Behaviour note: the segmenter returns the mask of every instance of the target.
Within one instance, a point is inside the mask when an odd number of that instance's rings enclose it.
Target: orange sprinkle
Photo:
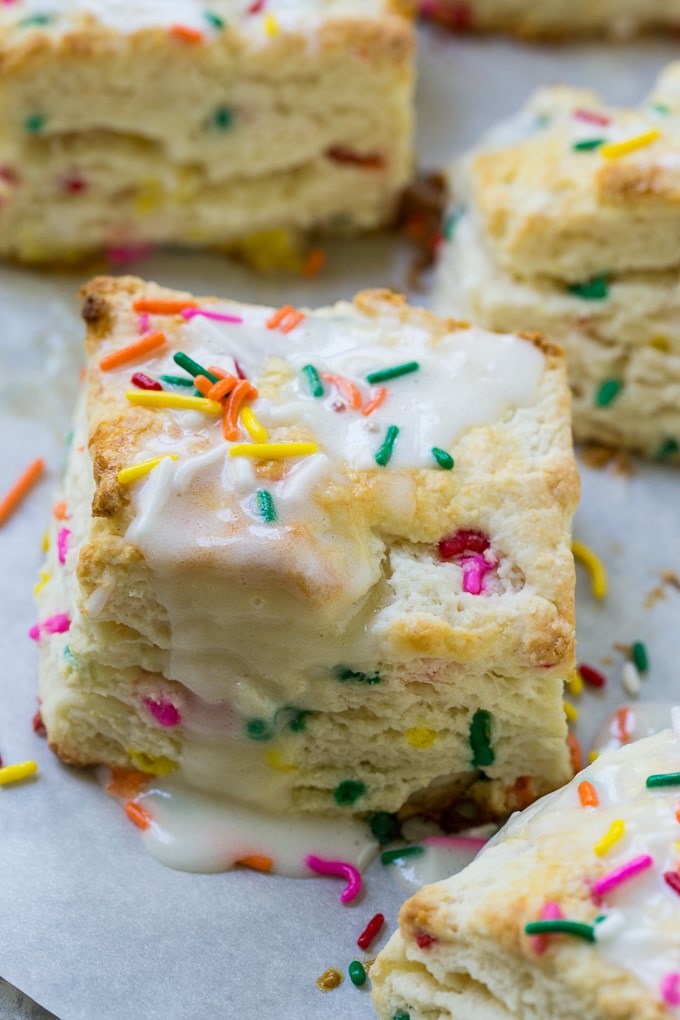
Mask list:
[[[67,505],[65,501],[61,501],[53,507],[52,513],[57,520],[64,520],[68,518],[67,509]]]
[[[273,314],[267,322],[266,325],[268,329],[276,329],[284,319],[290,314],[295,312],[295,309],[289,305],[285,305]]]
[[[11,488],[0,502],[0,526],[2,526],[20,504],[33,486],[38,481],[44,470],[44,462],[42,458],[36,458],[29,466]]]
[[[247,399],[255,399],[258,395],[258,391],[246,380],[239,380],[231,392],[225,406],[223,421],[223,433],[226,440],[233,441],[239,438],[240,432],[238,424],[238,416],[243,402]]]
[[[599,798],[595,787],[588,781],[584,780],[579,784],[578,789],[579,798],[582,806],[587,807],[595,807],[599,805]]]
[[[138,299],[133,302],[133,311],[140,313],[163,314],[180,314],[183,310],[197,307],[196,303],[191,301],[185,300],[142,299]]]
[[[167,339],[164,333],[160,331],[156,331],[145,336],[137,341],[107,355],[99,361],[99,366],[102,371],[109,371],[146,354],[167,343]]]
[[[111,779],[105,788],[107,793],[125,798],[132,798],[141,792],[148,784],[150,776],[140,771],[113,767],[111,769]]]
[[[316,248],[309,252],[305,260],[303,268],[303,275],[310,278],[315,277],[321,272],[326,262],[326,254],[322,249]]]
[[[255,855],[248,855],[235,862],[238,864],[262,872],[267,872],[271,871],[274,862],[271,858],[265,855]]]
[[[201,42],[203,39],[203,33],[199,30],[183,25],[178,24],[176,25],[172,25],[168,30],[169,35],[180,40],[190,42]]]
[[[616,710],[615,717],[616,734],[621,741],[621,743],[627,743],[630,741],[631,733],[628,727],[629,715],[629,708],[623,707]]]
[[[281,332],[287,334],[301,322],[305,318],[304,314],[287,304],[281,308],[272,315],[266,324],[268,329],[280,328]]]
[[[677,821],[680,822],[680,809],[678,809],[677,811],[676,809],[675,816]]]
[[[361,394],[356,386],[349,380],[342,376],[325,372],[321,374],[322,379],[332,384],[336,387],[344,401],[347,403],[350,408],[357,410],[361,408],[362,402]]]
[[[567,736],[567,742],[570,753],[570,759],[574,775],[583,768],[583,756],[581,747],[577,738],[573,732],[569,732]]]
[[[228,396],[234,386],[238,381],[236,377],[228,375],[217,383],[211,386],[211,390],[207,393],[208,398],[219,402]]]
[[[294,310],[285,320],[280,327],[282,333],[287,334],[301,322],[305,318],[304,314],[296,310]]]
[[[387,395],[387,388],[383,387],[379,387],[374,397],[365,404],[362,409],[362,413],[365,417],[369,415],[382,405]]]
[[[210,365],[208,369],[210,373],[216,376],[220,379],[233,379],[234,377],[224,369],[217,366]]]
[[[199,374],[194,377],[194,385],[204,397],[207,397],[214,384],[204,375]]]
[[[145,830],[149,828],[150,824],[150,817],[146,810],[140,805],[133,801],[128,801],[125,805],[125,812],[129,819],[140,829]]]

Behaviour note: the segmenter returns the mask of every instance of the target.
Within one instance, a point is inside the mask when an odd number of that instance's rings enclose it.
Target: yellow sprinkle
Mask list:
[[[613,845],[619,841],[625,835],[625,824],[623,820],[617,818],[611,825],[606,835],[597,842],[594,847],[594,851],[598,856],[602,856],[606,855]]]
[[[406,731],[405,735],[408,742],[412,747],[419,749],[425,749],[432,746],[436,738],[437,734],[434,730],[424,727],[412,727]]]
[[[606,143],[600,147],[599,152],[603,158],[613,159],[627,154],[638,149],[645,147],[657,140],[660,135],[660,130],[653,128],[635,137],[618,142]]]
[[[277,34],[279,30],[279,26],[277,21],[273,14],[267,13],[264,17],[264,25],[266,33],[270,36],[273,36]]]
[[[670,351],[670,342],[665,336],[655,336],[649,342],[649,346],[664,353]]]
[[[595,751],[590,751],[588,754],[588,760],[590,764],[591,764],[596,761],[599,756],[599,752]]]
[[[574,722],[579,718],[579,713],[577,709],[567,701],[563,701],[564,712],[568,722]]]
[[[168,774],[178,767],[178,763],[164,756],[155,756],[149,755],[144,752],[129,750],[128,755],[136,766],[143,772],[158,776],[163,776]]]
[[[572,552],[576,560],[585,566],[588,570],[591,576],[592,593],[597,598],[604,598],[607,593],[607,575],[603,563],[593,551],[587,546],[580,542],[572,541]]]
[[[37,773],[38,769],[37,763],[32,760],[3,767],[0,767],[0,785],[4,785],[19,781]]]
[[[281,442],[279,443],[254,443],[250,444],[242,443],[233,445],[229,451],[231,456],[244,456],[268,460],[311,455],[318,451],[317,444],[310,442]]]
[[[42,568],[39,572],[40,580],[36,584],[34,588],[34,595],[37,595],[45,586],[50,577],[50,573]]]
[[[257,418],[249,405],[244,405],[240,415],[241,421],[251,437],[256,442],[266,442],[268,438],[268,434],[266,429],[262,425]]]
[[[142,217],[148,215],[157,209],[160,205],[163,194],[163,190],[159,181],[152,179],[147,179],[141,186],[134,198],[133,204],[136,215]]]
[[[127,399],[134,405],[143,406],[151,408],[167,408],[183,410],[194,410],[217,416],[221,415],[223,410],[221,403],[201,397],[179,395],[167,392],[135,390],[126,393]]]
[[[297,765],[287,763],[282,759],[278,751],[272,749],[267,751],[265,757],[267,763],[271,768],[282,772],[295,771],[299,770]]]
[[[674,844],[674,849],[677,851],[675,852],[680,852],[680,841],[676,841]]]
[[[49,530],[46,530],[43,535],[41,542],[41,547],[44,554],[48,551],[50,544],[50,537]]]
[[[566,683],[566,686],[570,695],[574,697],[578,697],[582,695],[584,688],[584,681],[576,669],[570,678]]]
[[[143,477],[149,473],[164,460],[169,459],[178,460],[177,454],[169,454],[142,462],[120,470],[117,476],[118,482],[122,485],[127,485],[132,483]]]

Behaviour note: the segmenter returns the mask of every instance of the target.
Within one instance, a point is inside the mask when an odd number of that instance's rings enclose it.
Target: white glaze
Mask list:
[[[399,858],[387,866],[389,873],[406,894],[411,895],[426,885],[444,880],[461,871],[471,863],[477,855],[480,848],[474,840],[466,844],[463,839],[443,838],[439,841],[435,837],[434,841],[426,839],[422,842],[423,854]]]

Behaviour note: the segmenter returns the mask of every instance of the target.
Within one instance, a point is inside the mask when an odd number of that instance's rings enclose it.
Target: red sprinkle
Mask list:
[[[680,873],[673,871],[664,872],[663,878],[671,889],[680,895]]]
[[[608,126],[611,122],[610,118],[596,112],[583,109],[575,109],[573,112],[573,116],[578,119],[587,122],[603,126]]]
[[[46,728],[43,721],[40,709],[38,709],[32,719],[32,726],[33,730],[38,736],[46,736]]]
[[[71,194],[83,194],[87,189],[87,184],[83,177],[76,174],[73,174],[66,177],[63,181],[63,186],[64,190]]]
[[[374,153],[365,155],[341,146],[334,146],[326,150],[325,155],[329,160],[339,164],[351,165],[363,168],[369,170],[380,170],[385,168],[385,159],[380,153]]]
[[[377,913],[368,923],[366,927],[357,940],[357,944],[362,950],[367,950],[380,931],[385,921],[383,913]]]
[[[131,378],[131,383],[142,390],[163,391],[162,385],[157,381],[143,373],[137,372]]]
[[[238,361],[234,358],[234,364],[238,378],[244,380],[248,379],[244,371]]]
[[[265,0],[255,0],[250,6],[247,10],[248,15],[260,13],[263,9],[265,5]]]
[[[487,535],[479,531],[473,530],[460,530],[453,534],[446,536],[439,541],[438,548],[441,558],[447,560],[467,552],[471,553],[482,554],[490,547],[490,541]]]
[[[427,949],[437,941],[435,937],[424,931],[418,931],[415,935],[415,940],[419,948],[423,949]]]
[[[577,670],[582,679],[591,686],[597,688],[601,688],[605,686],[607,681],[604,674],[592,667],[586,664],[578,664]]]

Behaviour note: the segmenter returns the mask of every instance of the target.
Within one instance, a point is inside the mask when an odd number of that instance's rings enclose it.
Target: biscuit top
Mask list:
[[[636,108],[616,108],[606,105],[595,92],[564,87],[541,88],[523,111],[492,131],[462,163],[455,189],[457,202],[470,203],[496,259],[516,275],[550,276],[576,285],[614,272],[675,267],[680,266],[680,63],[666,70],[650,97]]]
[[[532,902],[542,890],[553,911],[539,910],[536,915],[579,921],[594,933],[594,944],[583,949],[601,955],[608,963],[628,970],[668,1005],[680,1005],[680,870],[680,823],[677,811],[680,798],[680,734],[667,730],[603,754],[564,788],[513,818],[489,846],[488,851],[516,861],[530,849],[536,864],[532,879]],[[556,951],[582,944],[579,939],[545,935]],[[539,868],[544,875],[537,888],[533,881]]]
[[[93,20],[114,31],[128,33],[149,28],[170,28],[176,26],[210,35],[225,29],[238,28],[247,33],[267,37],[275,34],[278,29],[293,30],[313,28],[329,18],[339,17],[372,18],[388,12],[397,6],[388,0],[267,0],[259,5],[247,0],[217,0],[207,3],[200,0],[73,0],[17,0],[13,4],[0,6],[0,26],[16,27],[20,31],[63,31],[80,24],[84,19]]]

